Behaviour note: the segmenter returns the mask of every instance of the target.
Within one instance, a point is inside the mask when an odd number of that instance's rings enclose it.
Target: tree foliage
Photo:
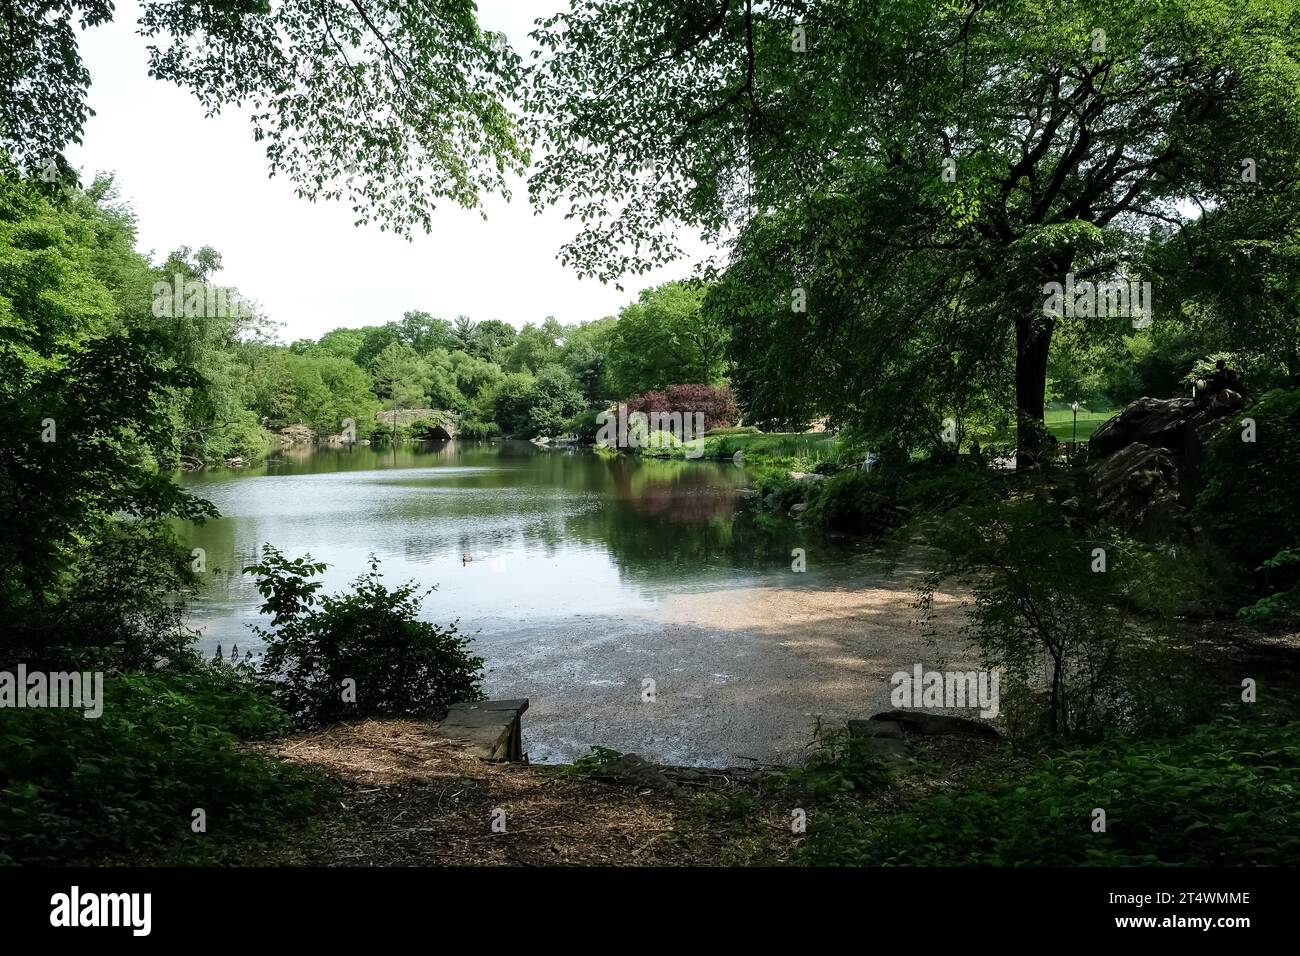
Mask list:
[[[1292,0],[1174,0],[1155,9],[1111,0],[988,0],[861,3],[851,0],[720,1],[581,0],[540,24],[534,35],[544,51],[525,95],[543,145],[529,188],[539,206],[564,202],[581,229],[562,254],[580,272],[609,278],[659,265],[681,253],[674,238],[684,225],[736,239],[721,292],[730,318],[741,399],[797,417],[846,414],[870,429],[908,433],[955,408],[963,392],[1014,388],[1017,415],[1040,421],[1054,327],[1081,319],[1044,315],[1044,282],[1140,277],[1150,236],[1186,225],[1188,205],[1233,205],[1244,195],[1243,161],[1250,158],[1267,177],[1249,185],[1269,193],[1297,180],[1300,34]],[[1100,334],[1116,334],[1130,319],[1083,319]],[[1289,211],[1264,231],[1276,239]]]
[[[211,506],[178,487],[163,468],[178,445],[171,403],[175,391],[191,385],[194,373],[170,360],[172,345],[139,313],[126,308],[150,273],[130,247],[131,234],[89,201],[56,207],[25,181],[0,176],[0,405],[6,418],[0,438],[0,595],[8,604],[21,598],[39,607],[54,597],[59,571],[83,542],[97,538],[106,523],[121,515],[148,520],[175,517],[198,518],[215,513]]]
[[[611,331],[611,361],[607,373],[613,390],[623,396],[683,383],[715,385],[723,383],[727,366],[725,349],[728,336],[724,321],[715,313],[702,310],[705,287],[682,282],[672,282],[644,290],[635,302],[622,309]]]
[[[188,88],[211,115],[233,107],[250,109],[254,140],[264,143],[271,172],[288,178],[301,198],[348,201],[360,224],[373,222],[401,233],[431,229],[433,208],[443,199],[474,209],[485,192],[507,193],[508,175],[522,172],[528,155],[509,104],[519,80],[520,59],[503,38],[480,30],[473,0],[435,0],[414,8],[400,0],[349,0],[345,2],[238,0],[221,3],[144,1],[140,6],[139,32],[149,40],[149,75]],[[0,143],[25,170],[37,171],[54,161],[65,178],[71,175],[61,155],[67,143],[78,142],[90,110],[85,97],[91,79],[79,55],[76,31],[111,21],[115,7],[105,0],[5,0],[0,10]]]

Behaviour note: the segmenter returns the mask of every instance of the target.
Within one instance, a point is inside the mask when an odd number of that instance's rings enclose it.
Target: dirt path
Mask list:
[[[552,768],[486,763],[461,751],[457,745],[434,735],[428,722],[371,720],[296,737],[267,749],[292,761],[324,771],[344,784],[342,806],[284,849],[283,864],[357,866],[452,865],[698,865],[718,862],[726,835],[720,832],[713,841],[697,832],[684,839],[696,794],[703,792],[728,792],[750,785],[724,773],[701,775],[697,782],[679,783],[676,792],[645,791],[568,774]],[[493,822],[504,819],[504,832],[494,832]]]
[[[258,847],[250,863],[323,866],[554,866],[558,865],[645,866],[771,865],[790,861],[807,835],[791,831],[791,808],[802,807],[815,825],[821,802],[796,789],[780,788],[780,773],[773,769],[704,770],[697,768],[660,768],[671,780],[672,790],[594,779],[564,768],[483,762],[433,732],[433,722],[406,720],[370,720],[299,736],[258,748],[326,774],[343,784],[339,805],[271,847]],[[927,789],[957,785],[964,774],[997,749],[997,742],[978,737],[910,738],[919,763],[879,791],[853,795],[881,813],[899,807]]]

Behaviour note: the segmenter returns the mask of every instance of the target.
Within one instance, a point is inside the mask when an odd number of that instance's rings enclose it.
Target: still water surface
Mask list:
[[[655,610],[684,595],[704,595],[745,588],[810,588],[840,584],[857,574],[854,552],[830,540],[812,539],[792,522],[761,518],[745,470],[729,462],[673,462],[598,456],[586,449],[544,450],[524,442],[450,442],[381,450],[363,447],[289,452],[255,469],[210,471],[186,476],[186,485],[215,504],[223,517],[181,531],[189,546],[205,548],[209,574],[193,615],[204,653],[261,650],[247,625],[258,621],[260,600],[251,577],[240,573],[269,541],[291,558],[306,553],[327,564],[325,591],[338,591],[363,572],[373,552],[391,585],[409,579],[438,590],[425,600],[423,618],[442,623],[457,619],[489,666],[487,690],[492,696],[530,696],[535,704],[525,724],[533,759],[571,759],[592,744],[637,743],[646,756],[704,763],[736,762],[725,743],[693,744],[686,727],[655,736],[627,730],[640,718],[607,692],[634,696],[645,673],[685,674],[698,664],[715,684],[735,680],[725,633],[674,634],[654,623]],[[722,702],[700,699],[696,708],[670,710],[686,724]],[[791,574],[791,551],[799,546],[813,555],[807,574]]]

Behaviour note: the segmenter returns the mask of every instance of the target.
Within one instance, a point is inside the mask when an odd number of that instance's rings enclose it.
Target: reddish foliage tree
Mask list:
[[[733,393],[729,387],[717,388],[702,384],[669,385],[664,391],[652,390],[628,399],[626,403],[629,413],[642,412],[648,416],[652,413],[681,413],[684,418],[703,412],[705,429],[730,426],[738,420],[740,413]]]

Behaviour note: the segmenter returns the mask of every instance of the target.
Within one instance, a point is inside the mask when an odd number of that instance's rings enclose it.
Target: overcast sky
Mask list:
[[[140,248],[158,261],[175,247],[212,245],[222,254],[224,270],[216,279],[261,303],[269,318],[284,324],[282,338],[316,337],[335,327],[384,323],[416,308],[448,319],[463,313],[475,319],[498,318],[517,326],[553,315],[566,324],[613,314],[643,287],[689,274],[690,263],[624,281],[625,292],[593,280],[579,280],[555,258],[561,245],[575,230],[555,208],[535,217],[521,180],[510,204],[492,196],[486,203],[487,221],[450,203],[439,206],[431,235],[418,235],[412,244],[372,226],[355,227],[347,203],[312,203],[296,198],[287,178],[270,179],[263,149],[255,143],[244,111],[209,119],[189,91],[147,77],[146,40],[135,35],[137,8],[134,0],[118,2],[115,23],[83,32],[80,50],[93,79],[88,100],[97,114],[87,123],[83,146],[70,148],[69,157],[88,183],[97,171],[115,172],[120,190],[137,214]],[[517,50],[526,47],[533,19],[556,12],[563,0],[478,0],[483,28],[505,32]]]

